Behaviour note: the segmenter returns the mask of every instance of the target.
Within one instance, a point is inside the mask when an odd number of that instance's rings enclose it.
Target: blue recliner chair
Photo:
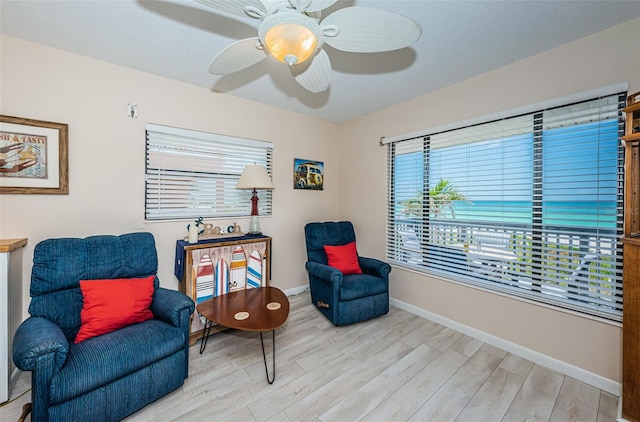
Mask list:
[[[389,285],[388,280],[391,269],[390,265],[377,259],[358,256],[358,261],[363,274],[353,274],[345,275],[339,270],[328,265],[328,259],[324,249],[324,245],[337,246],[355,242],[355,233],[352,223],[347,221],[336,222],[310,223],[305,226],[306,245],[308,259],[306,266],[309,276],[312,303],[336,326],[346,325],[366,320],[386,314],[389,310]]]
[[[154,238],[150,233],[133,233],[120,236],[95,236],[84,239],[75,238],[53,239],[42,241],[35,247],[30,292],[32,298],[29,308],[30,317],[21,324],[15,335],[13,345],[13,359],[19,369],[32,372],[32,421],[112,421],[119,420],[181,386],[188,375],[189,319],[194,309],[194,302],[183,293],[159,287],[157,275],[153,282],[154,290],[151,309],[154,318],[73,344],[80,327],[83,298],[79,280],[134,278],[156,275],[158,262]]]

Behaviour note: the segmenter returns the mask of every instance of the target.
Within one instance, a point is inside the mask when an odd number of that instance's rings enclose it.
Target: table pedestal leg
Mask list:
[[[264,362],[265,368],[266,377],[269,384],[273,384],[275,377],[275,352],[276,354],[275,347],[275,329],[272,332],[272,349],[273,375],[271,379],[269,379],[269,375],[267,367],[267,362],[262,332],[260,332],[261,342]]]
[[[203,330],[203,335],[201,339],[200,350],[200,355],[204,352],[210,331],[213,324],[212,322],[207,319],[205,321],[205,326]]]

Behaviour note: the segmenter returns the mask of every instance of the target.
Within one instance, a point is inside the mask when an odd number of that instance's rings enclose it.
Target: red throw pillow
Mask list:
[[[81,280],[80,285],[84,302],[81,314],[81,327],[73,343],[78,343],[93,337],[108,333],[131,324],[154,318],[150,308],[154,291],[154,275],[143,278],[95,280]]]
[[[324,245],[324,249],[328,259],[328,265],[339,270],[344,274],[363,274],[359,264],[356,246],[356,242],[352,242],[348,244],[338,246]]]

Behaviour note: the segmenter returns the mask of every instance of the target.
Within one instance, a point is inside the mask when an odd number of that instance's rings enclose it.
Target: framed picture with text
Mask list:
[[[0,115],[0,193],[17,194],[68,194],[68,124],[49,122],[30,119]]]

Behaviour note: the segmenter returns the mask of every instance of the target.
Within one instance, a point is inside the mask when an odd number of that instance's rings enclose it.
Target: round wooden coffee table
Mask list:
[[[230,328],[248,331],[259,331],[260,335],[267,380],[271,385],[275,378],[275,330],[280,327],[286,322],[289,312],[289,301],[285,294],[280,290],[274,287],[260,287],[235,291],[212,298],[197,305],[197,311],[206,318],[205,326],[201,340],[200,353],[204,352],[209,334],[214,323]],[[270,380],[268,372],[262,331],[272,331],[273,376]]]

